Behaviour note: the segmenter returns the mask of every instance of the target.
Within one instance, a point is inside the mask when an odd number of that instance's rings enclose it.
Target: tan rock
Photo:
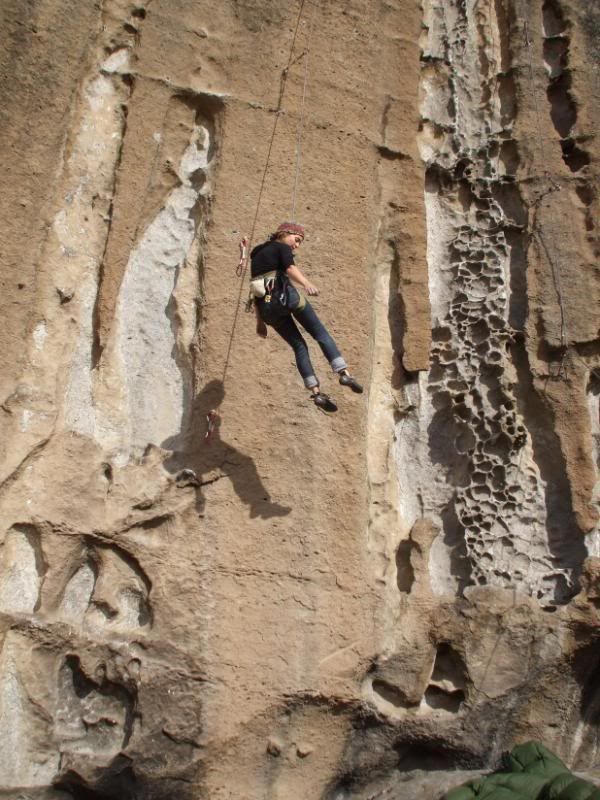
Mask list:
[[[495,767],[502,751],[527,738],[539,738],[575,769],[597,768],[600,383],[598,244],[598,19],[591,3],[563,0],[518,4],[446,0],[319,3],[106,0],[102,4],[6,0],[0,29],[2,270],[0,356],[0,787],[2,795],[61,800],[80,796],[238,800],[434,798],[477,772]],[[332,381],[318,348],[310,344],[322,386],[339,404],[337,415],[320,414],[305,394],[289,349],[273,331],[260,340],[242,309],[247,281],[235,274],[241,235],[258,242],[290,215],[308,228],[297,262],[321,291],[314,304],[366,391],[359,397]]]

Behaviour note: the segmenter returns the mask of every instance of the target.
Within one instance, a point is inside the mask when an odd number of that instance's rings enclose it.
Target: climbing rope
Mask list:
[[[539,231],[537,231],[537,238],[546,255],[547,260],[551,268],[561,316],[560,335],[563,351],[557,374],[553,377],[558,378],[562,376],[568,348],[568,332],[565,307],[560,272],[560,262],[557,255],[558,251],[554,237],[552,227],[550,227],[548,237],[549,248]],[[528,54],[528,70],[534,104],[541,161],[543,165],[544,174],[547,180],[552,186],[552,190],[560,190],[561,188],[547,171],[541,120],[538,101],[538,95],[533,66],[532,45],[527,20],[524,19],[524,36]],[[600,378],[600,373],[597,369],[592,367],[575,352],[571,351],[570,356],[584,365],[589,372],[597,378]],[[550,207],[552,222],[554,222],[554,209]]]
[[[258,193],[254,217],[252,223],[250,235],[247,242],[247,252],[250,251],[254,238],[268,171],[274,142],[282,109],[283,102],[289,71],[293,63],[293,55],[300,24],[306,0],[301,0],[300,6],[292,40],[287,64],[281,73],[280,86],[278,101],[275,111],[275,116],[265,163],[265,167],[263,171]],[[247,264],[247,258],[240,275],[243,277]]]
[[[560,265],[557,255],[557,247],[554,239],[553,228],[551,224],[548,234],[549,249],[544,240],[540,231],[536,231],[538,239],[545,253],[551,269],[560,312],[560,333],[561,347],[566,351],[568,341],[566,315],[561,282]],[[527,20],[524,19],[524,34],[528,55],[530,83],[534,104],[541,161],[547,181],[552,184],[554,189],[560,189],[559,185],[552,179],[547,170],[540,113],[533,64],[532,48]],[[563,352],[557,378],[560,376],[566,353]],[[553,210],[550,206],[551,216],[553,218]],[[551,251],[554,251],[554,259]]]
[[[240,260],[236,269],[236,276],[240,279],[238,294],[235,304],[235,309],[222,377],[222,381],[224,386],[228,371],[235,335],[248,260],[255,234],[274,143],[281,113],[286,86],[290,68],[295,62],[293,57],[306,0],[301,0],[290,48],[289,56],[286,67],[282,70],[277,105],[275,109],[275,117],[267,151],[265,165],[259,186],[254,216],[252,222],[250,236],[244,238],[240,244]],[[300,146],[308,75],[307,58],[308,52],[306,48],[296,61],[305,56],[304,84],[297,136],[297,161],[292,203],[295,210],[298,175],[300,167]],[[316,3],[314,3],[309,36],[312,30],[312,25]]]
[[[304,53],[304,71],[303,88],[296,137],[296,164],[293,190],[292,194],[291,221],[296,221],[296,200],[301,164],[301,154],[302,138],[304,126],[304,116],[309,70],[309,59],[310,45],[315,17],[316,3],[314,1],[312,9],[310,21],[308,29],[306,47]]]

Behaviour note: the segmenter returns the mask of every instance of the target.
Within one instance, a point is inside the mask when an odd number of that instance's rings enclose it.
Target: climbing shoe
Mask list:
[[[342,373],[339,378],[339,383],[344,386],[349,386],[353,392],[358,393],[363,393],[363,388],[360,384],[355,378],[350,375],[346,373]]]
[[[320,392],[312,395],[312,399],[316,406],[327,412],[333,412],[337,411],[337,405],[333,402],[329,396]]]

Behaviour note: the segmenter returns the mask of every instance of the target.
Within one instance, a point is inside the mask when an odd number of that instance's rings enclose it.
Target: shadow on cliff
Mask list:
[[[203,487],[227,477],[241,501],[250,508],[250,517],[268,518],[288,515],[292,509],[273,502],[259,475],[253,460],[220,437],[220,420],[217,415],[209,438],[205,438],[208,414],[213,410],[219,413],[225,394],[222,380],[213,380],[208,383],[193,401],[188,432],[183,450],[176,450],[164,465],[169,472],[177,474],[180,485],[197,485],[197,509],[202,514],[206,505]],[[170,448],[181,443],[181,436],[165,440],[162,447]]]

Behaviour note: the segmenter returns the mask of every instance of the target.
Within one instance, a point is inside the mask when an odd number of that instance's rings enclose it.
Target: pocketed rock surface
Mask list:
[[[540,740],[576,771],[592,771],[600,765],[600,532],[599,527],[600,373],[598,239],[599,11],[585,0],[313,0],[4,1],[0,28],[1,140],[0,516],[0,787],[3,797],[43,800],[389,800],[438,798],[451,787],[498,765],[502,752],[530,738]],[[367,391],[357,396],[339,385],[311,343],[322,386],[340,405],[336,415],[322,414],[306,397],[289,349],[272,331],[261,341],[244,309],[247,276],[236,275],[240,237],[261,241],[283,219],[294,216],[309,231],[297,262],[321,291],[313,303]],[[207,440],[207,414],[219,414]]]

